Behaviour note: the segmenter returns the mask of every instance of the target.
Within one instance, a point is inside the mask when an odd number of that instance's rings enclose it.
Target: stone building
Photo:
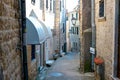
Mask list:
[[[47,61],[49,60],[52,55],[53,51],[53,41],[52,43],[53,39],[51,30],[54,26],[54,19],[53,4],[54,0],[37,0],[33,1],[35,0],[29,1],[31,0],[26,0],[26,15],[27,21],[26,19],[27,33],[27,47],[28,55],[27,53],[28,61],[28,71],[29,79],[30,79],[34,80],[36,77],[36,75],[40,73],[45,69]]]
[[[68,16],[69,23],[69,27],[70,35],[69,33],[70,37],[70,41],[71,43],[70,42],[71,46],[71,51],[75,52],[73,51],[78,52],[80,51],[80,37],[79,32],[80,28],[79,15],[79,9],[77,4],[76,10],[75,8],[72,12],[69,12],[69,18]],[[75,19],[75,21],[73,20],[71,19]]]
[[[4,77],[4,80],[22,80],[22,65],[21,50],[19,50],[20,46],[19,45],[21,44],[20,37],[20,29],[21,27],[19,21],[20,15],[19,10],[20,12],[19,8],[19,4],[18,0],[1,0],[0,3],[0,80],[3,80]]]
[[[20,20],[21,16],[19,12],[21,12],[19,6],[22,4],[18,3],[22,1],[12,0],[3,0],[1,1],[0,2],[0,42],[0,80],[23,80],[23,64],[22,60],[23,60],[21,37],[22,36],[21,31],[21,22]],[[42,4],[47,2],[44,1],[43,3],[42,0],[26,0],[27,4],[26,5],[26,15],[27,37],[27,54],[28,72],[28,79],[31,80],[35,80],[36,76],[39,72],[39,71],[43,65],[44,66],[49,57],[47,55],[51,54],[52,55],[51,53],[53,53],[53,49],[51,48],[52,42],[52,36],[50,28],[53,27],[54,27],[54,22],[53,3],[54,0],[53,0],[51,6],[52,4],[52,12],[50,13],[45,9],[46,4]],[[50,24],[46,23],[50,20],[51,20],[51,22]],[[40,27],[38,31],[36,27]],[[34,35],[36,33],[34,33],[36,30],[37,34],[37,35]],[[50,1],[48,4],[50,8]],[[40,38],[38,39],[36,39],[37,36]],[[40,10],[41,8],[42,7],[43,10]],[[41,6],[42,5],[45,5],[43,6],[45,7]],[[38,42],[33,42],[36,41]],[[40,6],[40,2],[41,4]],[[49,28],[48,26],[49,24]],[[33,32],[30,32],[31,31]],[[41,56],[43,57],[40,57]],[[45,57],[46,56],[48,57]]]
[[[54,41],[55,43],[54,48],[55,52],[56,50],[60,52],[59,53],[67,52],[66,51],[66,13],[65,4],[66,4],[65,0],[56,0],[55,3],[55,7],[54,5],[55,9],[55,24],[53,32],[54,30]]]
[[[90,71],[91,67],[91,55],[89,50],[91,46],[92,37],[91,24],[91,0],[80,0],[80,34],[79,32],[80,36],[80,46],[81,44],[80,51],[81,51],[80,58],[80,70],[82,73]]]
[[[67,52],[71,51],[71,45],[70,42],[71,44],[70,39],[70,30],[69,32],[70,28],[70,24],[68,18],[69,20],[69,13],[67,11],[66,16],[66,36],[67,48],[66,46],[67,50],[66,48]]]
[[[118,0],[95,0],[95,16],[96,32],[96,55],[100,57],[104,60],[104,68],[105,68],[104,72],[105,80],[118,80],[118,77],[120,80],[120,52],[119,45],[120,47],[119,43],[120,39],[119,40],[120,35],[119,34],[120,30],[119,28],[120,22],[119,24],[120,20],[120,10],[119,12],[120,6],[120,1]]]
[[[98,57],[104,61],[103,65],[102,67],[97,65],[97,68],[95,68],[95,73],[96,71],[99,76],[99,78],[97,75],[97,79],[104,80],[119,80],[120,78],[120,48],[119,50],[120,44],[119,46],[120,38],[120,33],[119,35],[120,29],[119,30],[120,20],[120,10],[119,12],[120,6],[120,1],[118,0],[88,0],[93,2],[90,2],[89,2],[85,0],[80,0],[80,16],[81,14],[80,21],[87,20],[83,22],[92,22],[90,21],[91,19],[89,18],[94,16],[95,22],[95,27],[96,29],[94,34],[96,35],[95,47],[95,53],[96,57]],[[86,46],[85,45],[81,43],[82,50],[80,51],[83,52],[84,52],[84,48],[86,47],[82,47],[82,46]],[[81,61],[84,61],[85,57],[84,59],[85,56],[81,54],[82,58],[83,57]],[[80,40],[86,41],[86,39],[84,39],[84,36],[80,36],[83,38]],[[96,14],[91,16],[86,13],[92,14],[90,13]],[[84,32],[88,31],[87,30],[85,31],[83,32],[81,31],[81,34],[84,35]],[[80,30],[84,30],[83,29],[87,28],[81,27],[82,29]],[[93,7],[91,8],[90,9],[90,5]],[[89,25],[90,25],[92,26],[93,25],[89,23]],[[92,30],[91,31],[89,35],[91,34]],[[87,53],[90,51],[85,52]],[[87,5],[88,4],[89,4],[89,6]],[[82,22],[81,25],[83,24]],[[83,63],[82,66],[84,65]],[[81,11],[82,10],[84,11]],[[101,71],[102,70],[104,71]]]

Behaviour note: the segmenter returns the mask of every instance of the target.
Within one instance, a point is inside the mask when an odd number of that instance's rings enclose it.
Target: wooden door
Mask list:
[[[119,22],[118,26],[119,24],[118,29],[118,65],[117,72],[117,76],[120,80],[120,3],[119,5]]]

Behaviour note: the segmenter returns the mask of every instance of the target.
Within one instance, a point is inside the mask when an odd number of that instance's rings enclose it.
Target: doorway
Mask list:
[[[119,20],[118,25],[118,55],[117,62],[118,60],[117,67],[117,76],[120,80],[120,1],[119,3],[119,17],[118,22]]]

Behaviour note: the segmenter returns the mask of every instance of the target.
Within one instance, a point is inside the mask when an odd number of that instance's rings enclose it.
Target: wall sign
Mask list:
[[[90,53],[95,54],[95,48],[91,47],[90,48]]]

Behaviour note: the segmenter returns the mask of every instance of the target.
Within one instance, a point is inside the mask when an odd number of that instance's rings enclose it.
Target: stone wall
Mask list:
[[[3,72],[4,80],[22,80],[22,76],[21,73],[22,75],[21,65],[22,67],[21,63],[21,59],[20,54],[21,56],[20,50],[17,50],[17,45],[21,44],[20,43],[20,33],[19,18],[19,5],[18,0],[0,0],[0,65],[2,68]]]
[[[82,73],[86,72],[90,70],[90,64],[91,66],[90,60],[91,62],[91,56],[90,58],[91,55],[89,51],[89,50],[91,46],[91,36],[92,38],[91,29],[91,0],[80,0],[80,32],[79,30],[80,34],[80,39],[81,47],[80,52],[81,50],[80,59],[80,70]],[[87,66],[89,67],[86,67]]]
[[[106,20],[104,19],[100,19],[99,16],[99,0],[95,0],[95,12],[96,16],[95,14],[96,28],[96,46],[97,56],[99,56],[103,58],[105,63],[105,80],[111,80],[112,70],[113,65],[112,60],[112,56],[114,53],[113,54],[114,44],[113,46],[114,42],[113,40],[114,36],[113,32],[114,28],[114,14],[115,4],[115,0],[104,0],[105,2],[105,17],[103,17],[107,19]]]
[[[55,41],[54,49],[56,50],[60,50],[60,39],[59,41],[60,37],[60,0],[56,0],[55,3],[55,25],[54,30],[55,30],[54,43]]]
[[[31,57],[31,52],[32,48],[31,50],[31,45],[27,45],[27,56],[28,70],[28,76],[29,78],[27,79],[31,80],[35,80],[37,73],[37,61],[35,60],[39,59],[35,56],[35,59],[31,60],[32,55]],[[39,55],[38,57],[40,57]]]

